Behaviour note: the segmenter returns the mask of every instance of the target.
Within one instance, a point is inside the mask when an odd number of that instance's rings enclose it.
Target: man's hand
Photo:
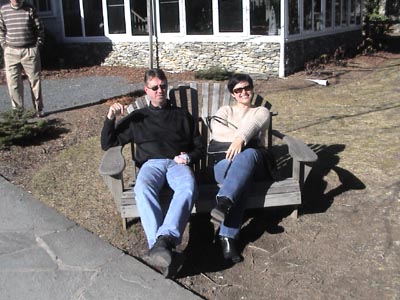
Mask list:
[[[114,103],[114,104],[110,106],[107,116],[107,118],[111,120],[115,118],[117,116],[124,114],[126,110],[127,106],[125,106],[120,103]]]
[[[244,144],[244,141],[240,138],[238,137],[232,142],[226,153],[226,159],[231,160],[233,160],[236,155],[241,152]]]
[[[178,164],[182,164],[187,165],[190,163],[190,157],[186,154],[188,153],[182,152],[181,153],[181,154],[177,156],[174,157],[174,161]]]

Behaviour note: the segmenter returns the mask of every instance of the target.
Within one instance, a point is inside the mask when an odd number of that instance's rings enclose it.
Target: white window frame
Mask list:
[[[130,4],[130,0],[124,0],[124,13],[125,21],[126,33],[120,34],[113,34],[109,32],[108,19],[107,0],[102,0],[103,11],[104,29],[105,37],[108,38],[114,42],[127,42],[131,41],[144,42],[148,41],[148,35],[132,35],[131,19],[130,8],[131,10]],[[150,22],[148,15],[148,22]]]
[[[68,37],[65,35],[63,6],[61,0],[60,3],[60,13],[61,11],[60,17],[62,24],[62,26],[63,42],[67,43],[92,42],[106,42],[110,40],[104,35],[105,36],[86,36],[85,27],[85,19],[83,5],[83,1],[85,0],[77,0],[79,1],[79,5],[81,20],[82,36],[78,37]],[[103,14],[104,32],[106,32],[106,21],[104,11],[104,4],[103,7]]]
[[[297,0],[299,9],[300,9],[299,16],[300,29],[299,33],[295,34],[290,34],[286,31],[287,39],[291,41],[305,38],[321,36],[329,34],[334,34],[344,32],[351,31],[362,28],[362,24],[355,24],[357,23],[350,24],[350,10],[351,12],[350,4],[348,0],[340,0],[340,9],[342,9],[342,4],[346,2],[346,20],[347,24],[346,26],[342,25],[343,15],[341,11],[340,20],[340,24],[336,27],[335,20],[335,1],[332,1],[331,15],[332,21],[332,26],[327,28],[326,26],[326,0],[313,0],[312,4],[314,8],[314,1],[321,1],[322,22],[323,24],[321,30],[317,31],[314,30],[314,22],[312,24],[312,30],[304,30],[304,0]],[[289,17],[287,12],[285,19],[285,27],[288,28],[289,22]],[[362,14],[363,10],[364,0],[360,0],[361,2],[361,19],[363,16]],[[314,20],[314,9],[312,12],[312,19]],[[288,5],[288,0],[285,0],[285,5]]]
[[[278,35],[272,36],[262,35],[250,35],[250,0],[242,0],[242,4],[243,32],[219,32],[219,25],[218,0],[212,0],[212,11],[213,33],[212,35],[186,35],[186,13],[185,0],[179,0],[180,31],[175,33],[161,33],[161,26],[159,17],[156,18],[157,35],[160,42],[166,42],[171,40],[171,38],[179,38],[180,41],[185,42],[194,42],[198,41],[207,42],[263,42],[267,41],[272,42],[280,42],[280,36]],[[156,15],[159,16],[160,12],[159,1],[156,0]],[[282,25],[283,21],[281,18],[281,34],[282,32]],[[281,0],[281,8],[283,3],[286,0]]]
[[[282,39],[289,40],[293,40],[311,37],[350,31],[361,28],[362,24],[350,24],[350,5],[347,5],[347,26],[335,26],[335,1],[332,1],[332,7],[331,11],[332,25],[331,27],[326,28],[326,0],[313,0],[313,5],[315,1],[321,1],[322,27],[319,31],[314,31],[314,22],[312,22],[312,30],[304,31],[304,14],[303,12],[304,0],[298,0],[300,30],[299,33],[289,35],[288,30],[289,21],[288,17],[288,0],[281,0],[281,15],[280,34],[272,36],[266,35],[250,35],[250,0],[242,0],[243,24],[243,32],[219,32],[218,0],[212,0],[212,11],[213,31],[213,35],[186,35],[186,17],[185,0],[179,0],[179,6],[180,30],[176,33],[161,33],[159,13],[159,0],[151,0],[155,6],[156,21],[154,34],[160,42],[168,42],[172,40],[183,42],[196,42],[200,41],[205,42],[282,42]],[[83,0],[79,0],[82,21],[83,37],[66,37],[64,32],[64,40],[67,42],[80,42],[84,40],[86,42],[102,42],[106,41],[119,42],[147,42],[149,37],[146,35],[132,35],[130,7],[130,0],[124,0],[126,33],[122,34],[109,34],[108,19],[107,0],[102,0],[104,27],[104,36],[94,37],[86,37],[84,31],[84,21]],[[364,4],[364,0],[361,0],[361,18]],[[61,16],[64,31],[64,25],[63,14]],[[341,14],[341,20],[344,15]],[[312,13],[314,17],[314,9]],[[54,0],[49,0],[53,3]],[[52,9],[55,9],[53,4]]]

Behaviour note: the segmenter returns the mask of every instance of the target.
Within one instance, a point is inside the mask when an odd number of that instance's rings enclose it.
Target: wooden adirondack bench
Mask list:
[[[287,206],[293,206],[292,217],[297,218],[297,208],[301,203],[301,189],[313,164],[317,159],[317,155],[303,142],[272,129],[272,116],[269,133],[269,148],[282,147],[281,143],[276,146],[272,144],[273,136],[282,140],[287,146],[287,152],[277,159],[278,171],[292,164],[290,175],[274,181],[255,183],[247,197],[247,209],[268,207]],[[202,83],[193,82],[182,84],[169,90],[169,99],[178,106],[187,108],[199,122],[199,127],[204,143],[208,142],[209,136],[206,124],[206,118],[215,114],[219,107],[230,104],[234,101],[225,85],[218,83]],[[134,174],[131,184],[124,184],[124,170],[126,165],[121,146],[111,148],[105,152],[98,171],[103,177],[114,199],[117,210],[121,213],[123,228],[126,229],[127,219],[139,218],[133,188],[137,169],[135,165],[128,171]],[[194,168],[199,188],[199,197],[191,213],[200,213],[209,212],[215,205],[215,196],[219,188],[213,179],[212,160],[209,156],[195,164]],[[130,105],[129,112],[148,105],[147,98],[138,98]],[[167,207],[172,194],[171,190],[167,188],[162,191],[160,198],[163,206]],[[259,95],[254,95],[253,102],[255,106],[263,105],[270,109],[271,104]],[[134,144],[131,151],[134,156]]]

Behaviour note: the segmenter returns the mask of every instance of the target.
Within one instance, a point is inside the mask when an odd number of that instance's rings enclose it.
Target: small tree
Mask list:
[[[34,140],[38,136],[44,132],[47,129],[48,121],[44,119],[39,119],[41,120],[34,119],[35,114],[33,111],[25,110],[21,108],[12,110],[1,113],[0,130],[0,149],[4,149],[8,147],[13,144],[18,144],[30,142]]]

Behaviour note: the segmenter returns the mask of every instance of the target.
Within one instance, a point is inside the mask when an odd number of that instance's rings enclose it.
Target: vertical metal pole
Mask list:
[[[147,0],[147,20],[149,36],[149,68],[152,69],[153,67],[153,1],[151,0]]]

